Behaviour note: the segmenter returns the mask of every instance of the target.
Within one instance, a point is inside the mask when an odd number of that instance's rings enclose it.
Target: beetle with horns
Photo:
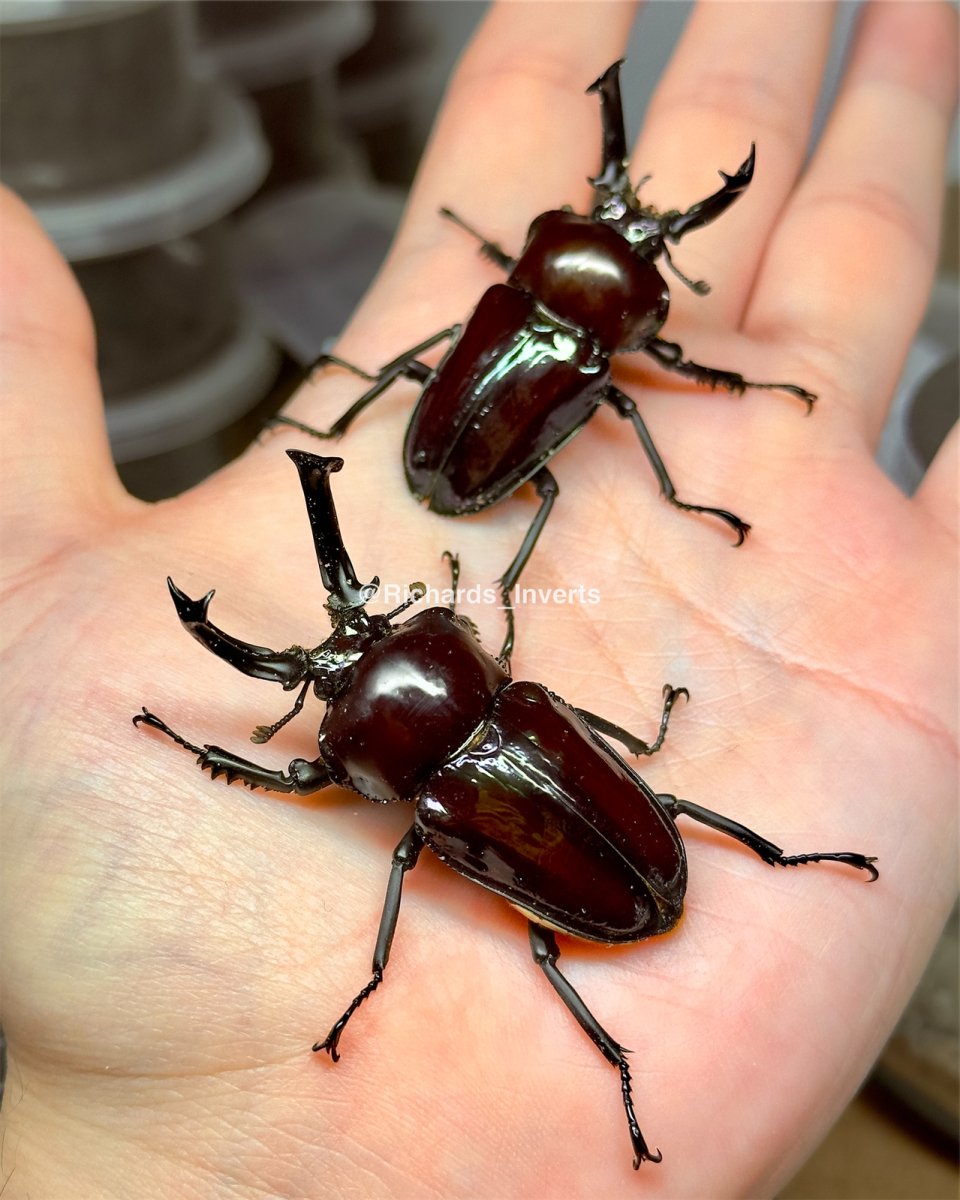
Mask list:
[[[605,405],[631,424],[657,478],[662,495],[676,508],[718,518],[732,528],[740,545],[751,525],[726,509],[681,500],[634,400],[612,382],[610,360],[615,355],[643,351],[662,368],[695,382],[739,394],[748,389],[784,390],[812,408],[816,396],[798,384],[749,381],[737,372],[706,366],[685,358],[682,346],[659,336],[671,305],[669,288],[656,263],[661,259],[684,284],[701,296],[710,290],[705,282],[688,279],[674,266],[668,246],[719,218],[747,189],[755,171],[754,147],[733,175],[721,171],[722,187],[686,210],[661,211],[641,201],[630,179],[619,77],[620,62],[613,63],[587,90],[600,96],[603,134],[601,170],[592,180],[595,201],[587,215],[562,208],[540,214],[530,225],[521,254],[514,258],[446,208],[442,213],[481,242],[481,254],[508,273],[508,280],[488,287],[465,325],[445,328],[401,354],[373,374],[330,353],[318,358],[308,373],[336,364],[367,380],[371,386],[325,431],[283,415],[272,420],[321,438],[340,438],[368,406],[400,379],[412,380],[422,388],[408,425],[402,454],[409,491],[437,514],[455,516],[481,512],[531,482],[541,501],[518,550],[499,581],[508,626],[500,657],[509,660],[514,638],[511,593],[534,549],[560,490],[547,463]],[[436,369],[421,361],[420,355],[445,340],[450,346]]]
[[[733,820],[675,796],[655,793],[609,743],[611,737],[636,755],[654,754],[663,742],[672,706],[686,690],[666,687],[658,735],[649,743],[584,709],[574,708],[537,683],[516,681],[481,646],[472,625],[449,608],[432,607],[398,623],[395,618],[423,595],[421,584],[400,608],[379,616],[366,611],[379,580],[361,586],[341,538],[329,481],[343,461],[289,450],[300,476],[333,630],[316,648],[293,646],[281,651],[241,641],[207,619],[213,591],[195,601],[167,580],[177,613],[189,634],[241,673],[299,691],[294,707],[271,726],[258,726],[251,740],[264,743],[301,710],[309,688],[326,703],[317,758],[292,760],[285,770],[265,767],[215,745],[193,745],[146,708],[133,721],[157,729],[193,754],[202,769],[253,788],[306,795],[336,784],[376,802],[407,801],[415,804],[412,824],[394,851],[370,978],[315,1050],[326,1050],[334,1061],[346,1023],[382,981],[397,923],[403,880],[425,848],[463,877],[503,897],[527,917],[533,958],[599,1051],[619,1072],[635,1167],[661,1157],[648,1147],[635,1116],[627,1051],[608,1034],[558,968],[557,932],[604,944],[632,943],[667,932],[680,918],[687,881],[687,859],[675,820],[685,815],[742,843],[768,864],[786,866],[830,860],[878,875],[872,858],[853,852],[820,852],[786,856],[778,846]]]

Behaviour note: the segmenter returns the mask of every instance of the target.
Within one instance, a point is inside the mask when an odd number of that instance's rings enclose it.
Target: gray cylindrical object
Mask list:
[[[204,136],[204,111],[192,53],[192,6],[145,0],[50,5],[40,2],[4,5],[0,49],[0,136],[3,146],[3,175],[8,185],[29,198],[57,197],[117,183],[157,169],[190,153]]]

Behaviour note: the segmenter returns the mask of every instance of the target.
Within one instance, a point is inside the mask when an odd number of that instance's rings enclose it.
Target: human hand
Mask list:
[[[715,287],[705,300],[676,285],[666,334],[701,362],[804,384],[821,396],[814,414],[770,392],[734,399],[677,383],[637,358],[616,363],[684,492],[741,513],[755,528],[740,551],[709,521],[672,512],[661,500],[630,428],[601,415],[554,460],[562,494],[523,580],[525,587],[598,586],[599,604],[520,609],[514,670],[643,735],[653,725],[664,681],[689,687],[662,753],[642,766],[650,785],[730,814],[792,851],[847,848],[878,856],[882,879],[872,887],[840,865],[771,870],[740,846],[682,822],[691,869],[685,919],[674,935],[614,951],[563,941],[564,969],[610,1033],[630,1046],[640,1126],[665,1159],[633,1176],[615,1076],[531,964],[521,917],[426,858],[409,879],[387,979],[344,1034],[339,1067],[308,1051],[366,979],[391,851],[411,819],[406,805],[380,809],[333,789],[306,803],[215,785],[167,742],[134,730],[128,718],[144,702],[194,740],[242,748],[253,725],[283,712],[284,697],[230,671],[184,637],[165,593],[167,572],[193,596],[217,585],[217,619],[251,641],[317,643],[327,630],[300,492],[283,448],[303,438],[274,434],[199,489],[155,507],[125,497],[108,462],[88,317],[65,269],[21,207],[5,201],[5,413],[4,1012],[10,1055],[3,1166],[16,1195],[137,1196],[473,1196],[768,1195],[795,1169],[859,1083],[916,981],[955,891],[956,433],[910,501],[884,479],[871,456],[898,371],[923,309],[934,262],[944,147],[955,94],[954,14],[946,5],[880,4],[867,10],[833,115],[811,163],[802,160],[829,32],[829,5],[705,5],[697,10],[664,80],[633,158],[635,172],[655,172],[643,195],[667,207],[698,199],[757,142],[757,176],[744,198],[675,253],[679,267]],[[567,202],[582,211],[599,144],[596,102],[582,88],[622,51],[631,5],[504,5],[493,11],[456,79],[390,261],[337,351],[371,369],[467,312],[498,274],[436,210],[445,203],[515,252],[532,215]],[[460,550],[467,584],[494,580],[518,544],[533,509],[525,496],[456,523],[418,510],[404,487],[399,451],[414,389],[398,385],[339,445],[347,464],[334,483],[346,544],[362,577],[446,583],[442,549]],[[294,415],[321,424],[356,398],[356,380],[331,370],[302,392]],[[314,726],[306,713],[274,739],[274,763],[310,753]],[[496,647],[499,614],[471,612]]]

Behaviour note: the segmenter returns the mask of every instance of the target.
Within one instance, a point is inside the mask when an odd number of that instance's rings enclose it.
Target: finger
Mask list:
[[[748,189],[719,221],[690,237],[676,253],[677,264],[688,276],[709,281],[714,291],[705,303],[681,287],[673,290],[674,303],[681,308],[696,306],[697,321],[721,326],[737,323],[747,301],[769,234],[803,161],[831,34],[834,5],[821,3],[778,4],[764,3],[703,3],[694,9],[677,49],[653,97],[635,159],[639,171],[654,175],[642,195],[662,209],[685,208],[717,190],[717,168],[733,173],[756,143],[756,172]]]
[[[622,55],[636,5],[619,1],[604,4],[600,20],[595,3],[572,2],[546,3],[517,0],[495,5],[458,68],[425,162],[423,187],[416,196],[427,204],[482,205],[484,217],[501,225],[496,232],[515,241],[526,232],[514,226],[517,212],[528,222],[541,211],[591,195],[585,178],[597,170],[601,138],[597,97],[585,95],[588,87],[610,63]]]
[[[758,334],[796,334],[845,412],[872,441],[879,435],[896,378],[927,301],[936,258],[941,214],[944,164],[956,91],[956,15],[951,6],[937,2],[872,3],[864,12],[842,88],[821,143],[770,248],[744,325]]]
[[[596,97],[584,94],[588,85],[622,52],[636,5],[619,1],[603,5],[603,19],[598,21],[595,3],[544,3],[513,0],[493,6],[455,73],[419,173],[391,263],[414,263],[399,281],[408,297],[420,293],[419,274],[424,252],[442,254],[445,266],[445,309],[455,319],[476,296],[476,288],[495,279],[497,270],[477,256],[477,243],[438,216],[440,207],[448,206],[512,255],[520,253],[528,225],[538,213],[569,203],[580,206],[591,193],[585,179],[598,167],[600,131]]]
[[[597,98],[585,94],[587,87],[622,51],[637,5],[621,0],[603,4],[601,21],[595,3],[512,0],[492,6],[454,75],[414,185],[401,228],[381,276],[341,342],[339,352],[369,364],[368,340],[362,332],[374,326],[382,336],[383,362],[437,330],[464,319],[484,288],[503,274],[478,255],[478,243],[439,215],[439,208],[448,206],[485,236],[500,243],[509,255],[520,253],[529,224],[540,212],[583,200],[591,194],[585,178],[597,170],[601,143]]]
[[[25,205],[6,189],[0,189],[0,225],[3,229],[3,253],[0,257],[0,293],[5,298],[0,313],[0,341],[2,345],[2,428],[3,466],[0,476],[5,524],[4,542],[8,566],[24,566],[32,557],[52,551],[44,533],[65,541],[75,537],[94,515],[105,516],[125,496],[112,466],[97,372],[93,329],[89,311],[71,272]]]

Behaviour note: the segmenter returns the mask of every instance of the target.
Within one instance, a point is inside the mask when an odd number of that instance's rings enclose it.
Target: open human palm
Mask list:
[[[800,1163],[862,1078],[916,981],[955,891],[956,436],[910,500],[884,479],[870,455],[906,349],[922,312],[936,246],[940,172],[955,83],[953,12],[941,4],[879,5],[866,11],[832,118],[809,165],[802,158],[830,30],[828,6],[706,5],[696,11],[655,101],[633,162],[656,175],[643,194],[665,208],[695,201],[757,141],[757,176],[744,198],[675,253],[683,272],[715,286],[706,300],[675,286],[667,334],[698,360],[752,377],[793,379],[820,394],[814,414],[779,394],[715,395],[659,373],[641,357],[616,362],[618,383],[637,399],[684,499],[733,509],[754,527],[740,550],[722,524],[666,506],[630,428],[603,413],[554,460],[561,494],[522,584],[576,599],[519,606],[513,672],[651,739],[664,683],[688,687],[660,754],[639,766],[651,786],[730,815],[794,853],[847,850],[878,856],[879,882],[838,863],[771,869],[740,845],[681,819],[691,873],[684,920],[671,935],[615,950],[562,939],[563,968],[603,1025],[630,1049],[640,1126],[664,1160],[633,1175],[616,1074],[583,1035],[531,961],[523,917],[425,855],[408,880],[386,980],[346,1028],[338,1066],[309,1051],[367,979],[392,849],[411,822],[409,805],[375,806],[333,787],[303,801],[214,783],[165,738],[133,728],[129,718],[144,703],[193,742],[218,744],[274,766],[315,754],[316,701],[264,748],[249,746],[250,731],[283,715],[291,698],[218,662],[183,634],[166,592],[166,574],[193,597],[217,587],[211,618],[247,641],[316,646],[330,631],[299,486],[284,447],[324,448],[279,429],[197,490],[152,507],[125,496],[108,462],[88,316],[66,270],[22,206],[4,198],[4,652],[3,1019],[10,1045],[3,1169],[26,1196],[456,1196],[767,1195]],[[436,210],[446,203],[514,253],[532,215],[567,202],[582,212],[599,145],[596,105],[581,89],[621,52],[633,6],[605,5],[504,5],[493,10],[457,76],[392,257],[337,351],[370,369],[464,315],[498,273]],[[463,588],[490,585],[512,557],[534,508],[528,492],[474,517],[447,521],[419,509],[404,487],[399,447],[415,389],[399,384],[333,449],[347,461],[333,483],[345,543],[361,578],[446,587],[445,548],[460,552]],[[325,424],[357,397],[357,379],[331,368],[300,393],[292,413]],[[466,603],[489,648],[500,645],[502,613]]]

